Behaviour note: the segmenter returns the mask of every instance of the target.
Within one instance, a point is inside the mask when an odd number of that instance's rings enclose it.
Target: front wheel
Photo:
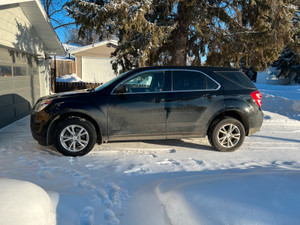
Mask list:
[[[212,146],[216,149],[223,152],[229,152],[237,150],[243,143],[244,141],[245,135],[245,131],[244,127],[241,122],[233,118],[226,118],[216,123],[212,128],[208,138]]]
[[[62,121],[59,123],[57,131],[55,135],[55,146],[59,152],[60,152],[64,155],[69,156],[82,156],[86,154],[91,151],[95,144],[96,143],[97,135],[95,128],[92,123],[82,118],[69,118],[69,119]]]

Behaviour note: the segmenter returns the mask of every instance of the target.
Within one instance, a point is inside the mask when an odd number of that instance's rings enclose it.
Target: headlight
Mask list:
[[[52,101],[53,100],[46,100],[42,101],[38,103],[37,104],[34,109],[34,111],[39,112],[46,108]]]

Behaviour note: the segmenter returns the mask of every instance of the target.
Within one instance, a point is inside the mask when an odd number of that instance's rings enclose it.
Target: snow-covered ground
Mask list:
[[[298,106],[300,99],[300,86],[287,86],[279,86],[257,85],[263,93],[264,123],[260,131],[251,137],[246,137],[244,145],[236,152],[224,153],[214,151],[209,145],[207,139],[193,139],[135,142],[115,142],[96,146],[90,154],[77,158],[61,156],[53,147],[45,147],[38,145],[31,136],[29,126],[29,117],[20,120],[11,125],[0,130],[0,177],[32,182],[48,192],[56,213],[56,220],[58,225],[115,225],[120,224],[129,225],[151,225],[170,224],[174,225],[213,224],[300,224],[300,114]],[[8,224],[2,222],[6,216],[0,217],[0,224]],[[1,205],[5,204],[0,197]]]

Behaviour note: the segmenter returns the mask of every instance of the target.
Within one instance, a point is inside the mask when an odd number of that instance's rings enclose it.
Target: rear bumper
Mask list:
[[[259,131],[262,125],[264,116],[262,111],[261,108],[260,109],[255,111],[255,113],[252,113],[250,117],[249,115],[249,130],[247,136],[250,136]]]

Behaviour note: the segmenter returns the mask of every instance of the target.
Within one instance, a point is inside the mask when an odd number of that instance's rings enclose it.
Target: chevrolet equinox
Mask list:
[[[103,142],[129,140],[168,139],[179,139],[189,137],[208,137],[210,144],[217,150],[227,152],[237,150],[242,144],[245,137],[251,135],[260,129],[263,119],[261,95],[253,83],[238,69],[214,67],[149,67],[135,69],[115,78],[107,83],[95,89],[90,89],[73,92],[56,94],[40,98],[35,105],[31,114],[31,131],[34,138],[42,145],[50,145],[54,144],[58,151],[65,155],[72,156],[81,156],[90,152],[96,143],[100,144]]]

